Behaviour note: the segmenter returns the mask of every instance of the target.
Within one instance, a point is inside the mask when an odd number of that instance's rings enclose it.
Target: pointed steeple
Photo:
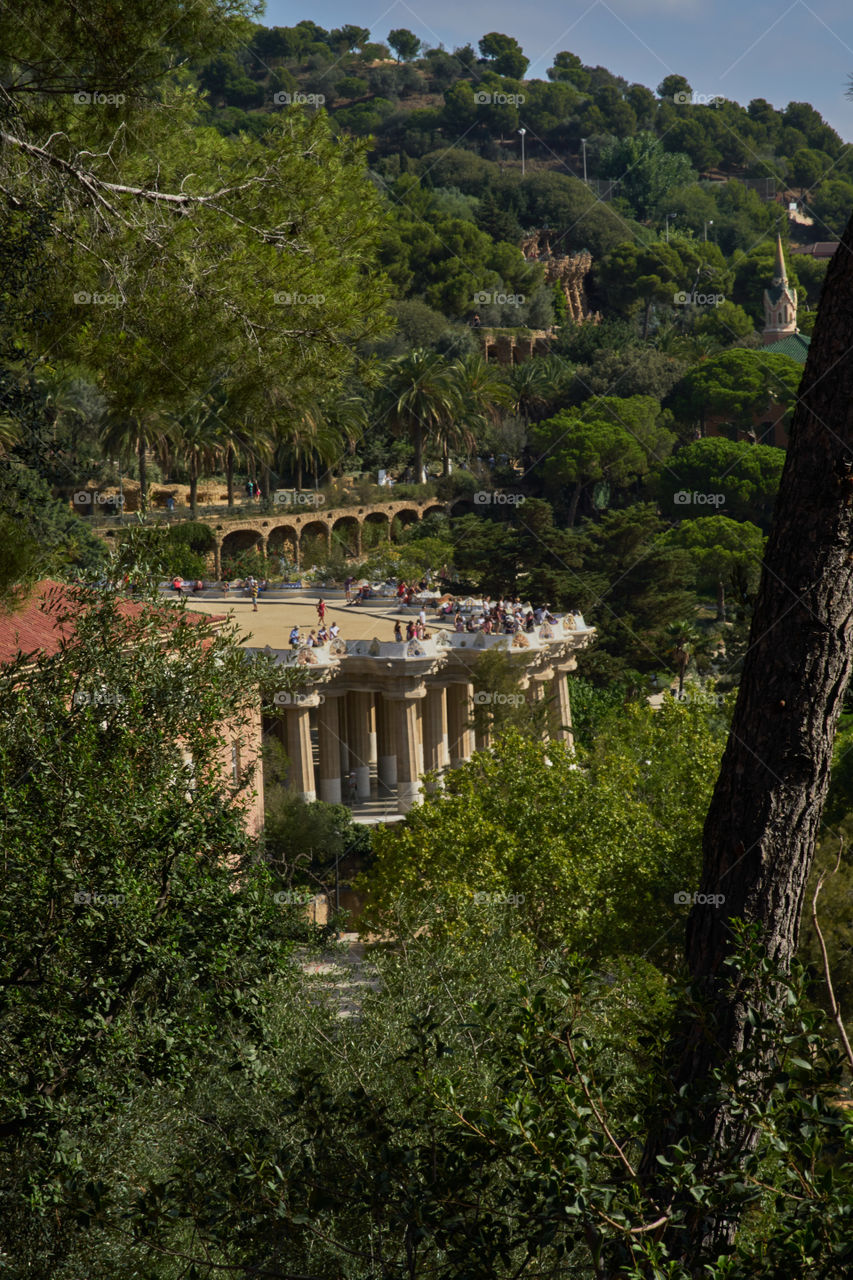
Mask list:
[[[781,234],[777,233],[776,255],[774,269],[773,284],[778,285],[787,286],[788,282],[784,258]]]

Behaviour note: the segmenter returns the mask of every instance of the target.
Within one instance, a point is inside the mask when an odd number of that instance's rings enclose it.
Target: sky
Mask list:
[[[290,26],[308,18],[328,29],[351,23],[370,28],[372,39],[384,41],[392,28],[406,27],[431,46],[443,44],[449,51],[494,30],[516,37],[530,61],[527,77],[544,79],[555,53],[565,49],[577,54],[585,65],[602,65],[613,73],[653,89],[671,72],[687,77],[695,95],[723,96],[745,105],[753,98],[765,98],[777,109],[794,100],[811,103],[846,141],[853,141],[853,103],[844,95],[853,72],[853,9],[848,0],[824,0],[771,3],[765,0],[582,0],[574,5],[551,0],[525,5],[502,0],[346,0],[314,0],[310,3],[267,0],[266,25]]]

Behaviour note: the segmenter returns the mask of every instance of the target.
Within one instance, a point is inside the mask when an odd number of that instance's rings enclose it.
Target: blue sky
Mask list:
[[[528,76],[543,78],[555,52],[566,49],[576,53],[586,65],[603,65],[614,73],[654,89],[671,71],[686,76],[696,94],[721,95],[744,104],[760,96],[779,108],[794,100],[810,102],[846,141],[853,141],[853,102],[844,97],[849,75],[853,75],[853,9],[848,0],[778,3],[737,0],[593,0],[572,4],[546,0],[525,7],[505,0],[436,0],[408,3],[403,0],[312,0],[311,4],[269,0],[264,21],[269,25],[292,25],[307,17],[328,29],[352,22],[369,28],[375,40],[385,40],[390,29],[406,26],[431,46],[443,43],[448,50],[470,41],[473,45],[487,31],[500,31],[518,39],[531,63]]]

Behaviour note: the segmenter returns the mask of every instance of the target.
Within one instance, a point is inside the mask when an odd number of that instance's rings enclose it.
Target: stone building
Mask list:
[[[306,801],[317,799],[333,803],[384,797],[391,812],[406,813],[418,802],[423,774],[436,775],[440,787],[442,772],[468,760],[474,750],[489,746],[488,732],[475,735],[471,726],[478,658],[494,648],[506,652],[517,671],[520,691],[532,702],[547,702],[552,736],[572,744],[572,728],[567,673],[576,667],[576,651],[588,644],[595,632],[579,615],[568,614],[529,633],[490,636],[481,632],[440,632],[426,639],[397,642],[335,640],[326,645],[289,650],[264,649],[281,665],[305,667],[312,681],[303,693],[277,696],[285,714],[265,717],[265,731],[279,734],[290,762],[289,788]]]

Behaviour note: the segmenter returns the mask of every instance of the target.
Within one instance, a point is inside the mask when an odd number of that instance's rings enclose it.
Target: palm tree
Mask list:
[[[670,655],[679,678],[678,693],[679,698],[683,697],[684,680],[691,656],[695,651],[701,639],[693,624],[690,620],[679,620],[669,624],[666,629],[666,633],[672,644]]]
[[[197,499],[199,478],[218,463],[223,453],[221,422],[215,389],[197,400],[181,413],[175,416],[173,441],[176,449],[187,465],[189,477],[191,517],[195,520],[197,513]]]
[[[173,423],[168,414],[158,405],[144,407],[139,405],[127,406],[114,405],[107,409],[100,441],[107,452],[113,452],[126,459],[135,455],[138,462],[140,489],[140,506],[142,513],[147,509],[148,499],[147,455],[149,448],[162,449],[167,447]]]
[[[527,425],[535,418],[539,418],[556,403],[565,392],[574,375],[574,369],[558,357],[551,355],[542,357],[534,357],[508,370],[508,379],[513,395],[512,406]]]
[[[380,393],[380,405],[387,416],[394,433],[408,437],[414,449],[414,467],[416,482],[423,484],[425,447],[437,438],[444,423],[456,414],[458,407],[458,395],[446,358],[428,350],[418,348],[389,362],[387,377]]]
[[[302,409],[289,426],[279,432],[276,456],[282,466],[295,470],[297,490],[302,488],[304,469],[309,468],[313,471],[315,486],[319,487],[319,467],[329,468],[338,461],[345,449],[341,433],[328,415],[323,404],[316,402]]]
[[[450,367],[450,375],[454,385],[456,404],[455,411],[440,422],[436,434],[442,449],[444,475],[450,474],[450,449],[465,451],[469,459],[477,444],[477,433],[483,431],[488,424],[498,421],[502,410],[510,407],[514,400],[514,394],[500,367],[486,361],[479,352],[455,361]]]

